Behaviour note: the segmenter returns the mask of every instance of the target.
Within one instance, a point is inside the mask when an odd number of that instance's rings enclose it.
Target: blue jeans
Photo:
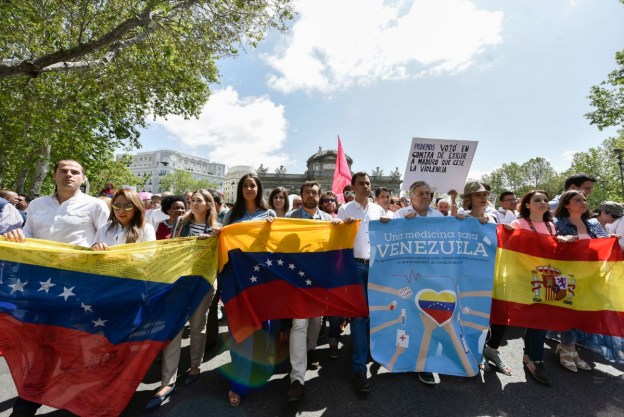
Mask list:
[[[544,353],[544,345],[547,331],[540,329],[527,328],[524,337],[524,353],[528,356],[530,360],[535,361],[542,361]]]
[[[366,317],[362,317],[352,318],[350,323],[353,352],[352,357],[353,362],[352,367],[354,372],[366,372],[367,368],[366,367],[369,349],[369,342],[370,320],[368,316]],[[369,266],[361,263],[356,263],[356,270],[366,298],[367,306],[368,304],[368,298],[367,289]]]
[[[575,330],[567,330],[569,331],[564,331],[560,332],[560,341],[562,345],[571,346],[571,345],[575,345],[577,340],[577,334]]]

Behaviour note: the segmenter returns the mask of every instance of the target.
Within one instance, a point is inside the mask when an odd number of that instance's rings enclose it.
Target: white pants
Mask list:
[[[304,382],[305,372],[307,368],[307,352],[316,348],[318,338],[322,323],[322,317],[317,318],[303,319],[293,319],[289,342],[290,357],[290,361],[292,369],[290,375],[291,383],[298,380],[303,386]]]
[[[191,367],[199,367],[202,362],[205,349],[206,337],[206,327],[207,315],[214,293],[214,289],[211,289],[207,295],[202,299],[196,310],[189,320],[190,328],[190,351]],[[170,342],[163,350],[162,372],[161,381],[162,386],[173,384],[176,382],[181,350],[182,336],[183,328]]]

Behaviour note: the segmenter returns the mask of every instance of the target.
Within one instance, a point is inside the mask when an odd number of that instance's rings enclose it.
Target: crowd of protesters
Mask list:
[[[375,188],[366,172],[356,172],[340,197],[330,190],[323,190],[317,181],[308,181],[302,184],[299,195],[294,198],[282,187],[271,190],[267,202],[261,180],[253,172],[243,176],[238,183],[236,199],[228,210],[219,191],[200,189],[177,196],[166,193],[147,196],[128,188],[115,189],[111,182],[95,198],[82,193],[80,187],[85,179],[84,169],[78,161],[62,160],[54,168],[55,194],[30,200],[25,196],[6,189],[0,192],[0,233],[13,242],[23,242],[28,238],[48,239],[104,251],[115,245],[191,236],[203,239],[218,235],[222,226],[249,221],[271,221],[276,217],[300,218],[337,223],[362,220],[353,245],[358,277],[365,292],[367,287],[370,255],[368,221],[433,217],[477,218],[481,223],[497,223],[511,229],[523,229],[555,237],[562,243],[615,236],[624,248],[623,205],[606,200],[592,213],[588,208],[587,199],[596,181],[591,175],[577,174],[566,179],[563,193],[551,199],[544,190],[530,190],[518,200],[513,191],[502,192],[497,198],[498,208],[492,203],[490,186],[478,181],[467,182],[461,194],[453,190],[448,192],[449,198],[433,201],[434,194],[427,182],[417,181],[410,185],[408,196],[393,195],[386,187]],[[263,328],[238,344],[232,340],[228,343],[232,360],[231,384],[228,396],[229,405],[236,408],[250,392],[251,380],[270,378],[275,360],[275,344],[288,343],[291,368],[291,384],[286,395],[289,401],[299,401],[303,394],[306,365],[312,359],[321,328],[329,324],[329,359],[339,359],[341,333],[347,323],[351,331],[353,383],[356,391],[367,393],[371,388],[367,372],[369,357],[369,317],[316,317],[263,323]],[[211,314],[222,316],[219,307],[219,287],[206,295],[190,319],[190,368],[185,373],[185,384],[191,384],[199,378],[206,343],[214,340],[216,329]],[[161,385],[146,405],[147,410],[157,408],[175,392],[181,348],[181,331],[163,350]],[[552,383],[542,357],[547,330],[526,328],[523,364],[538,382],[546,385]],[[560,340],[557,350],[562,367],[572,372],[593,369],[579,355],[574,346],[582,339],[604,337],[600,335],[589,335],[573,329],[556,335]],[[489,370],[492,364],[500,373],[511,376],[512,368],[503,362],[498,351],[507,327],[492,324],[483,353],[482,370]],[[40,405],[18,397],[12,416],[33,416]],[[417,376],[425,384],[437,384],[433,373],[423,372]],[[80,222],[73,221],[77,212],[83,217]],[[612,346],[622,341],[609,339]]]

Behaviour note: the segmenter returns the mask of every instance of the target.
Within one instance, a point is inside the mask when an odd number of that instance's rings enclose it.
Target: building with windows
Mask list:
[[[337,150],[323,150],[320,146],[318,151],[307,159],[307,171],[303,174],[288,174],[283,166],[279,168],[275,169],[273,173],[269,173],[269,169],[262,165],[257,169],[257,173],[263,184],[265,196],[267,199],[271,191],[277,186],[281,186],[287,189],[290,194],[299,194],[300,187],[306,180],[315,180],[319,182],[323,191],[331,190],[335,168],[337,155]],[[384,175],[383,170],[378,167],[368,174],[371,179],[373,193],[376,188],[381,187],[385,187],[389,189],[393,195],[400,195],[400,190],[401,178],[398,167],[388,175]],[[353,160],[346,154],[347,161],[350,171]]]
[[[133,159],[128,168],[133,172],[135,176],[145,179],[145,185],[141,190],[153,193],[165,191],[160,188],[160,178],[178,170],[182,170],[190,172],[195,180],[205,180],[216,184],[221,188],[224,181],[226,166],[223,164],[212,162],[208,159],[182,153],[177,151],[169,150],[158,150],[150,152],[141,152],[133,155]]]

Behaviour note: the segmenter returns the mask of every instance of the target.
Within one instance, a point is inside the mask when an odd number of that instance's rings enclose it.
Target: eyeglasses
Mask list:
[[[327,198],[329,199],[323,199],[322,201],[323,203],[327,203],[331,202],[332,203],[336,202],[336,199],[332,198]]]
[[[126,211],[130,211],[134,209],[135,208],[133,204],[129,203],[125,203],[121,204],[113,204],[111,205],[112,209],[117,211],[121,210]]]
[[[351,191],[348,191],[344,193],[346,197],[347,196],[355,196],[355,192]]]
[[[390,201],[390,204],[400,204],[400,202],[398,201]]]

